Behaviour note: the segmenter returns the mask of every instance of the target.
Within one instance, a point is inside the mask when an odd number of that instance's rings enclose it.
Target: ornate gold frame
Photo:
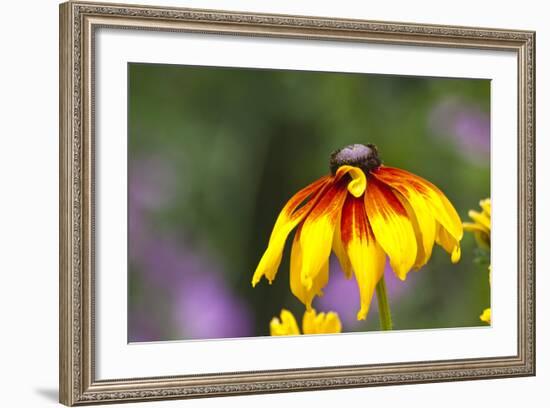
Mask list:
[[[276,392],[520,376],[535,375],[535,32],[524,31],[305,17],[127,5],[69,2],[60,5],[60,401],[67,405]],[[487,358],[355,366],[167,377],[102,380],[96,380],[94,374],[94,106],[93,94],[94,74],[94,33],[97,28],[106,26],[118,28],[276,37],[421,45],[513,51],[517,54],[518,68],[518,269],[518,347],[516,355]]]

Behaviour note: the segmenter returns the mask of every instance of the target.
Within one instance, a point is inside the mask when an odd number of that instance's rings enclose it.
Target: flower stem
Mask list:
[[[388,300],[387,290],[384,277],[383,275],[376,287],[376,292],[378,304],[379,317],[381,330],[392,330],[392,321],[390,308]]]

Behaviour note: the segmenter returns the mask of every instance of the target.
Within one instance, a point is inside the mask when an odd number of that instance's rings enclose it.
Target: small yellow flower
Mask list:
[[[322,313],[317,314],[315,310],[313,309],[305,312],[302,321],[302,328],[303,334],[321,334],[340,333],[342,330],[341,323],[338,314],[334,312]],[[295,318],[291,312],[285,309],[283,309],[280,314],[280,319],[276,317],[273,318],[270,323],[270,331],[272,336],[291,335],[300,335],[301,333]]]
[[[366,318],[375,288],[383,275],[387,255],[393,270],[400,279],[404,280],[411,269],[418,269],[427,263],[431,256],[434,243],[440,244],[451,256],[453,264],[460,260],[460,241],[463,235],[462,223],[452,204],[438,188],[423,178],[403,170],[382,165],[375,145],[355,145],[338,150],[331,155],[330,163],[331,175],[323,177],[296,193],[286,204],[277,218],[268,246],[255,271],[252,280],[253,287],[264,277],[271,283],[276,276],[287,237],[293,229],[297,228],[292,245],[290,264],[290,290],[311,311],[314,296],[320,296],[329,278],[328,262],[331,250],[337,255],[346,277],[350,278],[355,275],[360,294],[360,309],[356,317],[361,320]]]
[[[481,212],[470,210],[468,214],[470,218],[475,222],[472,223],[463,223],[464,230],[473,232],[478,245],[482,248],[490,252],[491,240],[491,202],[489,197],[480,201],[479,204],[482,210]],[[484,322],[490,324],[491,322],[491,309],[487,308],[483,312],[479,318]],[[489,284],[491,284],[491,268],[490,264],[488,268],[489,274]]]
[[[475,222],[463,223],[464,230],[473,232],[477,242],[483,248],[490,249],[491,239],[491,203],[489,198],[481,200],[479,204],[482,209],[481,213],[470,209],[468,216]]]
[[[481,320],[486,323],[491,324],[491,308],[486,308],[480,316],[480,320]]]

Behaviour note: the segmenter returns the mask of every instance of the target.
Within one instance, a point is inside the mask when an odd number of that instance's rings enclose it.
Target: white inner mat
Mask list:
[[[516,183],[517,155],[517,56],[511,52],[353,43],[155,32],[101,28],[96,35],[96,240],[96,379],[105,379],[330,366],[451,359],[515,355],[517,350],[517,187]],[[345,334],[273,338],[268,337],[127,344],[127,66],[129,62],[304,70],[491,79],[492,183],[492,250],[497,256],[492,258],[492,327]]]

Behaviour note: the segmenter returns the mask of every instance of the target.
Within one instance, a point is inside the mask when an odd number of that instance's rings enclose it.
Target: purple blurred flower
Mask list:
[[[158,325],[158,321],[146,311],[138,310],[129,310],[128,323],[128,342],[139,342],[156,341],[161,337],[162,329]]]
[[[490,149],[490,116],[478,107],[474,105],[467,104],[454,99],[449,98],[444,100],[434,107],[430,115],[429,122],[429,127],[434,135],[451,138],[463,154],[466,157],[474,161],[485,160],[489,159]]]
[[[252,330],[251,317],[245,304],[228,291],[223,280],[214,274],[200,274],[187,278],[180,287],[181,292],[176,303],[177,311],[176,320],[182,335],[186,338],[198,338],[203,339],[251,336]]]
[[[364,322],[357,321],[356,315],[360,308],[359,291],[355,278],[346,279],[338,261],[332,256],[330,267],[331,274],[328,285],[324,290],[324,295],[318,299],[316,307],[320,312],[332,310],[338,313],[343,324],[344,331],[359,327],[364,326]],[[387,261],[384,274],[390,302],[394,304],[411,286],[411,281],[414,282],[414,271],[408,275],[406,284],[398,279]],[[377,315],[377,301],[375,294],[372,301],[367,319]]]
[[[212,262],[206,254],[201,254],[199,250],[192,250],[184,244],[175,240],[164,237],[150,242],[141,257],[144,278],[150,283],[163,290],[172,299],[171,304],[176,330],[185,338],[241,337],[251,335],[251,319],[245,304],[236,297],[223,279],[223,269]]]
[[[156,156],[132,160],[129,166],[128,207],[128,241],[130,261],[135,261],[151,239],[150,217],[152,213],[161,209],[168,205],[174,196],[175,174],[168,161]]]
[[[153,219],[154,213],[167,207],[174,196],[175,176],[167,162],[154,157],[132,162],[130,166],[128,215],[129,229],[129,260],[131,264],[129,279],[138,278],[143,281],[140,296],[129,310],[128,336],[130,341],[153,341],[172,340],[163,337],[165,333],[177,333],[183,338],[216,338],[249,336],[252,331],[251,317],[244,303],[238,298],[224,279],[224,269],[213,261],[215,256],[180,238],[156,229]],[[164,307],[159,307],[160,303],[168,307],[168,313]]]
[[[129,169],[129,205],[146,210],[155,210],[162,209],[172,201],[176,184],[176,175],[169,161],[158,156],[152,156],[150,157],[133,160],[130,164]]]
[[[176,238],[166,234],[158,235],[150,232],[146,240],[143,241],[140,250],[133,254],[132,259],[138,267],[147,283],[167,291],[172,291],[177,289],[174,285],[178,283],[187,276],[192,274],[217,272],[218,268],[207,261],[207,256],[199,255],[197,251],[191,250],[187,245]]]

